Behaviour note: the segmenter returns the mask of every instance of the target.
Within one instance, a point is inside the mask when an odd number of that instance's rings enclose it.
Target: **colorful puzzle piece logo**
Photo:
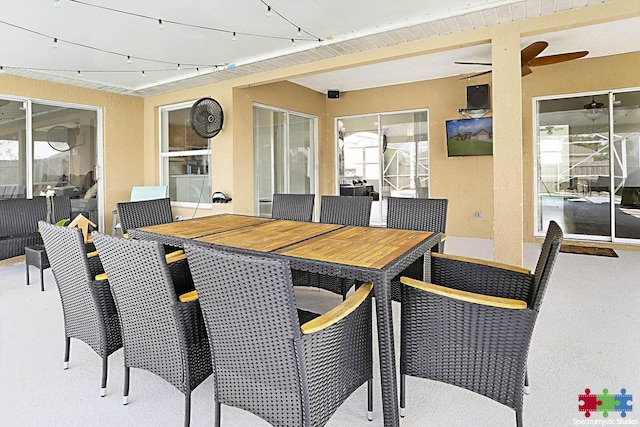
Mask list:
[[[627,393],[625,388],[622,388],[620,394],[611,395],[605,387],[602,394],[592,394],[590,389],[586,388],[584,394],[578,394],[579,411],[584,412],[586,418],[590,417],[592,412],[602,412],[603,417],[608,417],[610,412],[619,412],[621,417],[625,417],[627,413],[632,412],[632,395]]]

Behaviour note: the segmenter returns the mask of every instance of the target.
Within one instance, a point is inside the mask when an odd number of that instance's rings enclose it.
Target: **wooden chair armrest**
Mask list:
[[[506,270],[510,270],[516,272],[526,274],[531,274],[531,271],[527,269],[511,265],[499,263],[492,261],[479,259],[460,256],[455,255],[435,253],[431,253],[431,256],[434,257],[459,261],[487,266]]]
[[[96,275],[95,278],[96,281],[100,281],[107,280],[107,275],[106,273],[103,273]]]
[[[168,263],[170,259],[176,257],[178,257],[185,254],[184,250],[180,249],[169,253],[164,256]]]
[[[198,295],[196,290],[189,292],[180,295],[179,297],[179,301],[182,302],[187,302],[191,301],[196,300],[198,299]]]
[[[400,280],[403,284],[428,292],[438,295],[467,302],[501,308],[512,309],[526,309],[528,304],[524,301],[506,298],[491,296],[453,289],[414,279],[402,276]]]
[[[354,311],[366,300],[373,288],[373,284],[370,282],[365,282],[355,292],[339,305],[329,311],[314,319],[307,322],[301,326],[301,330],[302,334],[311,334],[324,329],[336,323]]]
[[[91,252],[87,253],[87,258],[92,258],[98,256],[98,252],[96,251]]]
[[[172,256],[171,254],[165,256],[167,257],[165,257],[167,264],[168,264],[183,260],[187,258],[187,255],[183,253],[181,254]]]

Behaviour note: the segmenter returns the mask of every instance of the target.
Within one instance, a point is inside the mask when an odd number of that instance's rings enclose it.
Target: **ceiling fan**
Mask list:
[[[530,74],[533,72],[530,67],[549,65],[581,58],[585,56],[590,52],[586,51],[578,51],[540,57],[537,56],[548,46],[548,43],[544,41],[539,41],[531,44],[521,50],[521,76],[525,76]],[[482,65],[491,66],[491,63],[469,62],[455,62],[456,64],[471,65]],[[471,75],[463,78],[466,79],[487,74],[492,72],[491,70]]]

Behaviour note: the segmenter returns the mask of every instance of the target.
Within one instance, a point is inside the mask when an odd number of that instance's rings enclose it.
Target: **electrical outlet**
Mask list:
[[[176,215],[175,220],[178,221],[184,220],[182,219],[184,218],[180,215]]]
[[[475,211],[477,212],[474,212],[473,216],[476,218],[482,218],[484,216],[483,212],[479,211]]]

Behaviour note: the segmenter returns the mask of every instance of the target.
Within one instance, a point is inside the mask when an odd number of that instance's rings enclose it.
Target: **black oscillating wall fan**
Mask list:
[[[224,118],[222,108],[218,102],[212,98],[202,98],[194,103],[190,112],[190,120],[193,131],[199,136],[203,138],[211,138],[217,135],[220,131],[222,127]]]
[[[63,152],[68,151],[73,148],[76,144],[77,133],[75,129],[69,129],[67,126],[58,125],[49,129],[47,133],[47,141],[50,147],[57,151]]]

